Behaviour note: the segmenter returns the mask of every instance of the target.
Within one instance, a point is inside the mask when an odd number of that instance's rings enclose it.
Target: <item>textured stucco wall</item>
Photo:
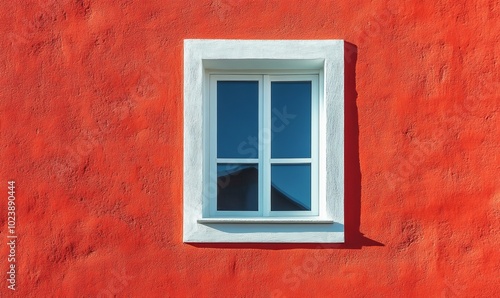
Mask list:
[[[0,227],[2,242],[6,242],[7,181],[14,178],[17,188],[18,228],[18,272],[16,297],[165,296],[249,297],[337,296],[492,296],[498,293],[499,277],[500,174],[499,61],[500,3],[494,0],[412,1],[401,6],[399,1],[274,1],[198,0],[144,1],[34,0],[30,1],[0,1]],[[346,245],[194,245],[182,244],[182,40],[187,38],[286,39],[344,39],[348,42],[346,62]],[[0,272],[7,271],[8,245],[0,246]],[[12,295],[4,277],[0,280],[1,297]]]

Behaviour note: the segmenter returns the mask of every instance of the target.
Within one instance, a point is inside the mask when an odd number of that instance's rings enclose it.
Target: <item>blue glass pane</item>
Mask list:
[[[217,210],[226,211],[258,211],[258,170],[256,164],[217,164]]]
[[[271,165],[271,211],[286,211],[311,210],[311,164],[289,165],[290,164],[284,165]]]
[[[272,134],[271,154],[272,158],[307,158],[311,157],[311,92],[311,81],[303,82],[271,82]]]
[[[220,158],[257,158],[258,130],[258,81],[217,81],[217,156]]]

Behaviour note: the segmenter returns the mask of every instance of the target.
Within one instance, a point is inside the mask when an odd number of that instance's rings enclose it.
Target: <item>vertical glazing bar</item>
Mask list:
[[[271,164],[270,160],[271,152],[271,88],[270,78],[269,75],[263,75],[263,93],[264,95],[262,100],[263,112],[262,147],[262,156],[263,166],[262,170],[263,182],[263,193],[262,197],[263,201],[263,216],[267,217],[270,215],[271,203]]]

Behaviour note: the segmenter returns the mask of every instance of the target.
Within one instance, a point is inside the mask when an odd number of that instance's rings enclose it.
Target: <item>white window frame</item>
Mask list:
[[[232,242],[337,243],[344,242],[344,67],[344,42],[339,40],[184,40],[184,214],[183,237],[184,242]],[[265,80],[272,80],[275,76],[290,75],[317,75],[318,105],[318,126],[317,133],[317,150],[317,184],[317,211],[305,216],[293,212],[283,216],[283,211],[275,211],[264,214],[254,214],[250,216],[244,216],[239,212],[225,212],[223,216],[212,208],[210,202],[214,197],[214,188],[217,177],[213,172],[214,158],[213,118],[210,112],[214,107],[210,99],[214,88],[210,88],[210,76],[226,75],[230,74],[259,75]],[[271,83],[262,82],[263,89]],[[261,89],[261,95],[270,91]],[[259,158],[258,163],[265,162]]]
[[[318,165],[319,145],[318,139],[319,121],[319,89],[318,82],[319,72],[313,71],[282,74],[275,72],[270,72],[260,75],[253,74],[249,75],[238,72],[229,74],[212,71],[209,74],[209,98],[210,137],[208,141],[210,170],[210,177],[216,177],[218,163],[239,163],[258,164],[259,172],[258,211],[217,211],[217,195],[216,188],[206,185],[209,195],[205,199],[204,204],[209,204],[210,208],[209,217],[274,217],[319,216],[319,200],[325,201],[324,197],[319,198],[319,183],[318,179],[319,173]],[[257,81],[259,85],[258,95],[259,111],[258,119],[259,127],[258,158],[217,158],[217,81]],[[271,82],[277,82],[291,81],[311,81],[311,110],[312,114],[311,137],[311,158],[271,158],[271,133],[272,129],[271,92]],[[270,211],[271,175],[271,164],[311,164],[311,211]]]

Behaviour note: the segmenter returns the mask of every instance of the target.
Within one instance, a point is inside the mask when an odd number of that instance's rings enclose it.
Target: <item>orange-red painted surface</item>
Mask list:
[[[500,266],[500,140],[499,60],[500,4],[496,0],[416,1],[281,1],[191,0],[149,1],[30,0],[0,2],[0,238],[0,272],[7,272],[7,180],[16,180],[17,234],[17,291],[8,290],[5,273],[0,280],[1,297],[278,297],[412,297],[491,297],[498,294]],[[346,49],[346,243],[341,245],[190,245],[182,243],[182,91],[183,39],[188,38],[277,39],[346,39]]]

